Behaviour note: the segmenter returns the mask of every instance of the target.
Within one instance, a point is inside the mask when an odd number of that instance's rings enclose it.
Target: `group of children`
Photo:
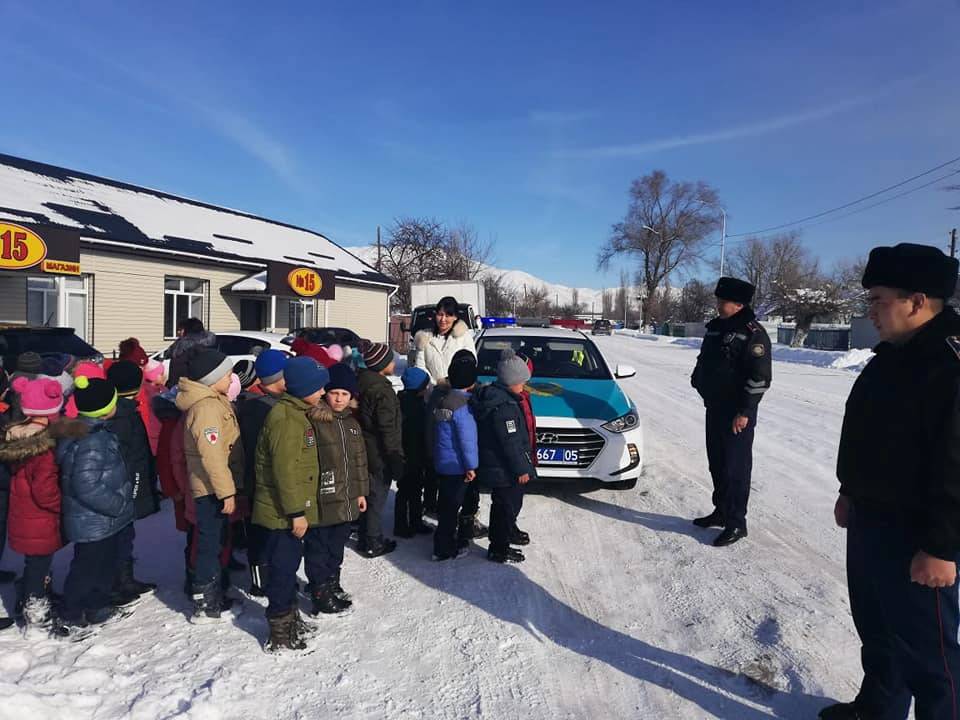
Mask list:
[[[516,525],[526,483],[535,476],[534,422],[524,385],[530,378],[529,363],[507,350],[500,361],[496,383],[478,386],[476,357],[461,350],[451,362],[447,385],[432,387],[425,371],[410,366],[403,375],[404,390],[397,396],[389,379],[395,369],[394,354],[386,344],[365,342],[355,350],[300,347],[296,358],[272,349],[234,365],[201,327],[187,329],[174,346],[169,367],[148,358],[135,340],[124,341],[120,359],[104,367],[65,358],[58,368],[25,353],[3,391],[0,492],[9,477],[9,537],[11,548],[25,557],[16,603],[25,624],[71,640],[87,637],[104,623],[125,615],[154,585],[134,578],[135,521],[158,511],[161,494],[173,500],[177,528],[185,532],[185,590],[192,602],[191,622],[215,622],[233,602],[226,597],[235,546],[245,546],[251,575],[250,594],[267,597],[268,650],[301,649],[315,627],[299,613],[297,572],[303,563],[312,614],[342,612],[353,603],[340,581],[345,546],[355,530],[360,555],[373,559],[397,548],[383,533],[383,511],[392,481],[398,482],[393,527],[399,538],[432,532],[424,520],[424,492],[436,487],[433,557],[440,562],[462,556],[478,531],[473,521],[480,483],[492,494],[488,559],[499,562],[523,561],[519,547],[531,541]],[[61,596],[53,591],[50,569],[54,552],[73,542],[73,557]]]

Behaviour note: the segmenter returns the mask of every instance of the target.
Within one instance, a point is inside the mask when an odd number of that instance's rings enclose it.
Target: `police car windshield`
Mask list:
[[[564,379],[611,379],[610,372],[595,346],[581,338],[558,338],[515,335],[508,337],[486,337],[479,339],[478,348],[478,375],[495,376],[502,350],[509,348],[533,361],[533,375],[538,377]]]

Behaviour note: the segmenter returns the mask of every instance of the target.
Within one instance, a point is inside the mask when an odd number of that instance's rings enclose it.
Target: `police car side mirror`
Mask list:
[[[636,375],[636,370],[632,366],[626,365],[616,365],[615,376],[618,379],[630,378]]]

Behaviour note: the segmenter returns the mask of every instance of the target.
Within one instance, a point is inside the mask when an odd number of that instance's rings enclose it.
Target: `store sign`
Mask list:
[[[33,267],[42,262],[47,256],[47,246],[43,239],[36,233],[24,227],[8,223],[0,223],[0,269],[20,270]]]
[[[325,300],[335,300],[336,277],[333,271],[274,261],[267,261],[267,284],[266,293],[280,297],[301,297]]]
[[[323,282],[319,273],[312,269],[308,268],[296,268],[288,274],[287,280],[290,287],[296,294],[306,297],[314,297],[322,292],[323,286]]]
[[[43,262],[43,271],[49,273],[57,274],[80,275],[81,273],[79,262],[71,262],[46,259]]]
[[[63,228],[14,223],[0,220],[0,269],[9,271],[30,270],[61,275],[77,275],[82,274],[79,259],[79,233]]]

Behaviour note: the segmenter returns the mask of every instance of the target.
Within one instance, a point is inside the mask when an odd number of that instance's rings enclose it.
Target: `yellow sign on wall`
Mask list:
[[[42,262],[47,256],[47,245],[41,237],[32,231],[24,227],[9,223],[0,223],[0,269],[10,269],[17,270],[30,268]]]
[[[308,268],[296,268],[289,273],[288,278],[288,283],[291,289],[297,294],[306,297],[313,297],[320,293],[323,287],[322,277],[315,270]]]
[[[43,271],[48,273],[72,275],[81,275],[80,263],[76,262],[62,261],[57,260],[45,259],[43,262]]]

